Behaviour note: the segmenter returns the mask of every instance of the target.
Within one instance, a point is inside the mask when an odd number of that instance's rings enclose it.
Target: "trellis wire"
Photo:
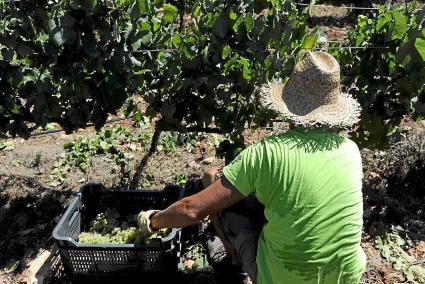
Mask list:
[[[159,52],[164,51],[173,52],[178,50],[176,49],[170,48],[172,49],[153,49],[147,50],[149,49],[143,50],[136,50],[131,53],[137,54],[140,53]]]
[[[321,47],[313,47],[311,50],[315,51],[318,50],[329,50],[348,49],[365,49],[363,50],[370,49],[378,49],[387,50],[391,48],[388,46],[323,46]],[[342,43],[344,42],[334,41],[331,41],[327,42],[319,42],[322,43]],[[269,51],[277,51],[274,49],[266,49]],[[309,49],[306,48],[306,50],[310,50]]]
[[[347,49],[382,49],[387,50],[391,48],[387,46],[329,46],[326,47],[314,47],[313,50],[325,50],[332,49],[330,50]]]
[[[334,50],[341,49],[381,49],[385,50],[386,49],[390,49],[390,47],[388,46],[325,46],[321,47],[315,47],[311,49],[314,50],[319,50],[330,49]],[[164,49],[160,50],[159,49],[155,50],[142,50],[134,51],[131,53],[136,54],[140,54],[152,52],[168,51],[169,52],[173,51],[177,51],[177,49]],[[338,43],[338,41],[330,41],[328,42],[324,42],[327,43]],[[269,51],[275,51],[275,49],[266,49]]]
[[[337,6],[333,5],[317,4],[313,4],[312,7],[322,7],[327,8],[325,7],[332,8],[341,9],[360,10],[379,10],[379,8],[375,7],[366,7],[348,6]],[[310,4],[297,2],[295,4],[299,5],[300,6],[310,6]]]

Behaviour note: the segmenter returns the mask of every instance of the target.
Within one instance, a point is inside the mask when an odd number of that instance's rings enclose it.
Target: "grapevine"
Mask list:
[[[357,98],[362,106],[362,110],[360,126],[353,135],[353,139],[363,148],[366,147],[370,149],[379,148],[384,149],[401,137],[399,125],[405,115],[417,120],[423,120],[425,113],[425,40],[424,15],[423,10],[417,8],[416,0],[406,5],[395,5],[389,9],[381,7],[377,14],[370,16],[360,15],[357,20],[357,26],[349,33],[348,42],[349,46],[365,47],[357,49],[336,49],[334,54],[343,68],[343,88]]]

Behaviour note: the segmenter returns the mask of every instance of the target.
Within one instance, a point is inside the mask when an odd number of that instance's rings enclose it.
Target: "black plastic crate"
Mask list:
[[[161,190],[122,190],[108,191],[100,184],[89,184],[84,186],[73,200],[53,231],[53,237],[57,243],[65,271],[72,276],[95,276],[96,278],[120,275],[128,275],[132,273],[148,272],[155,273],[165,271],[171,272],[176,271],[180,252],[180,243],[181,229],[173,229],[168,237],[158,239],[154,239],[146,245],[140,244],[81,244],[77,242],[78,235],[89,228],[89,223],[98,213],[103,212],[108,208],[115,209],[121,215],[136,214],[142,210],[159,209],[164,209],[183,196],[183,189],[177,186],[168,186]]]

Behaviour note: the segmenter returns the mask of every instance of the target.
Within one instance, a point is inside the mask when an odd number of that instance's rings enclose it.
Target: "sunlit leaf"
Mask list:
[[[246,24],[246,29],[248,33],[252,30],[254,26],[254,22],[252,16],[253,15],[249,13],[246,15],[245,26]]]
[[[227,45],[223,47],[222,55],[222,59],[224,59],[228,57],[230,55],[231,51],[231,50],[228,45]]]
[[[391,37],[392,40],[397,39],[401,39],[406,35],[407,29],[407,20],[406,16],[398,12],[393,11],[391,15],[392,15],[393,21],[394,21],[392,30]]]
[[[251,66],[249,62],[246,58],[241,58],[240,61],[239,61],[242,66],[243,78],[247,80],[250,80],[251,78]]]
[[[201,7],[199,6],[198,5],[194,11],[193,10],[192,16],[196,18],[200,16],[201,14]]]
[[[134,114],[133,119],[136,123],[137,123],[141,122],[142,118],[142,115],[140,111],[138,111]]]
[[[425,40],[420,38],[416,38],[415,43],[414,45],[424,61],[425,61]]]
[[[163,14],[162,18],[163,22],[168,23],[173,23],[175,18],[176,17],[178,13],[178,9],[174,6],[170,4],[164,4],[163,7]]]
[[[178,48],[180,45],[182,41],[180,35],[176,33],[174,35],[173,33],[172,41],[175,48]]]
[[[310,35],[306,36],[302,44],[301,48],[304,49],[311,50],[314,46],[318,38],[318,36],[316,35]]]
[[[150,9],[149,0],[137,0],[138,8],[140,13],[142,14],[146,14],[148,13]]]

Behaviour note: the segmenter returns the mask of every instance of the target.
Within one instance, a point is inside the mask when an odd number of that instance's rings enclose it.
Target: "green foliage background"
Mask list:
[[[86,126],[89,121],[99,126],[105,122],[108,113],[112,113],[122,106],[128,94],[128,83],[133,73],[132,68],[131,55],[124,37],[125,32],[119,29],[127,22],[126,15],[109,1],[97,4],[96,1],[61,1],[57,3],[42,1],[23,1],[11,3],[1,3],[0,36],[0,133],[8,132],[13,135],[28,136],[31,130],[39,126],[44,126],[51,121],[60,123],[67,131]]]
[[[361,47],[357,49],[350,49],[337,50],[334,54],[343,67],[344,81],[345,90],[353,94],[359,101],[363,108],[360,127],[354,134],[354,138],[362,147],[377,148],[384,148],[388,146],[398,130],[397,128],[403,116],[407,115],[419,120],[424,119],[425,111],[425,11],[417,8],[415,0],[411,2],[407,7],[403,5],[394,6],[387,10],[382,6],[377,13],[367,16],[360,15],[357,20],[357,25],[349,34],[349,46]]]
[[[51,122],[57,122],[68,131],[83,127],[90,123],[101,126],[109,113],[115,113],[131,95],[142,94],[149,102],[149,115],[161,113],[163,117],[158,126],[165,130],[175,129],[184,131],[187,126],[207,127],[214,124],[224,133],[236,132],[244,127],[247,122],[261,123],[265,116],[258,112],[253,95],[255,86],[272,78],[288,75],[295,61],[295,56],[306,39],[307,30],[304,17],[290,1],[192,1],[184,4],[160,1],[114,1],[72,0],[53,2],[23,0],[15,3],[1,2],[0,39],[0,132],[27,137],[33,129]]]
[[[25,0],[17,2],[0,1],[0,133],[28,137],[33,130],[50,122],[58,122],[68,133],[92,123],[98,128],[104,124],[108,115],[115,113],[124,106],[127,113],[134,112],[136,121],[141,119],[142,115],[128,98],[139,94],[148,102],[147,116],[161,116],[156,128],[160,130],[205,131],[229,134],[233,143],[222,145],[226,150],[240,148],[243,129],[266,124],[274,115],[260,108],[256,96],[256,88],[266,82],[277,80],[284,81],[305,50],[315,48],[317,30],[308,30],[306,23],[308,8],[302,9],[291,1],[281,0],[229,1],[217,0],[174,1],[152,0],[92,0],[34,1]],[[349,45],[368,48],[349,50],[333,50],[343,69],[345,89],[353,94],[361,102],[363,109],[361,125],[353,137],[364,147],[386,147],[390,141],[401,118],[407,114],[419,119],[424,116],[425,50],[424,11],[416,9],[413,1],[407,9],[403,6],[380,10],[376,15],[358,17],[358,25],[349,35]],[[375,46],[389,47],[381,50]]]

